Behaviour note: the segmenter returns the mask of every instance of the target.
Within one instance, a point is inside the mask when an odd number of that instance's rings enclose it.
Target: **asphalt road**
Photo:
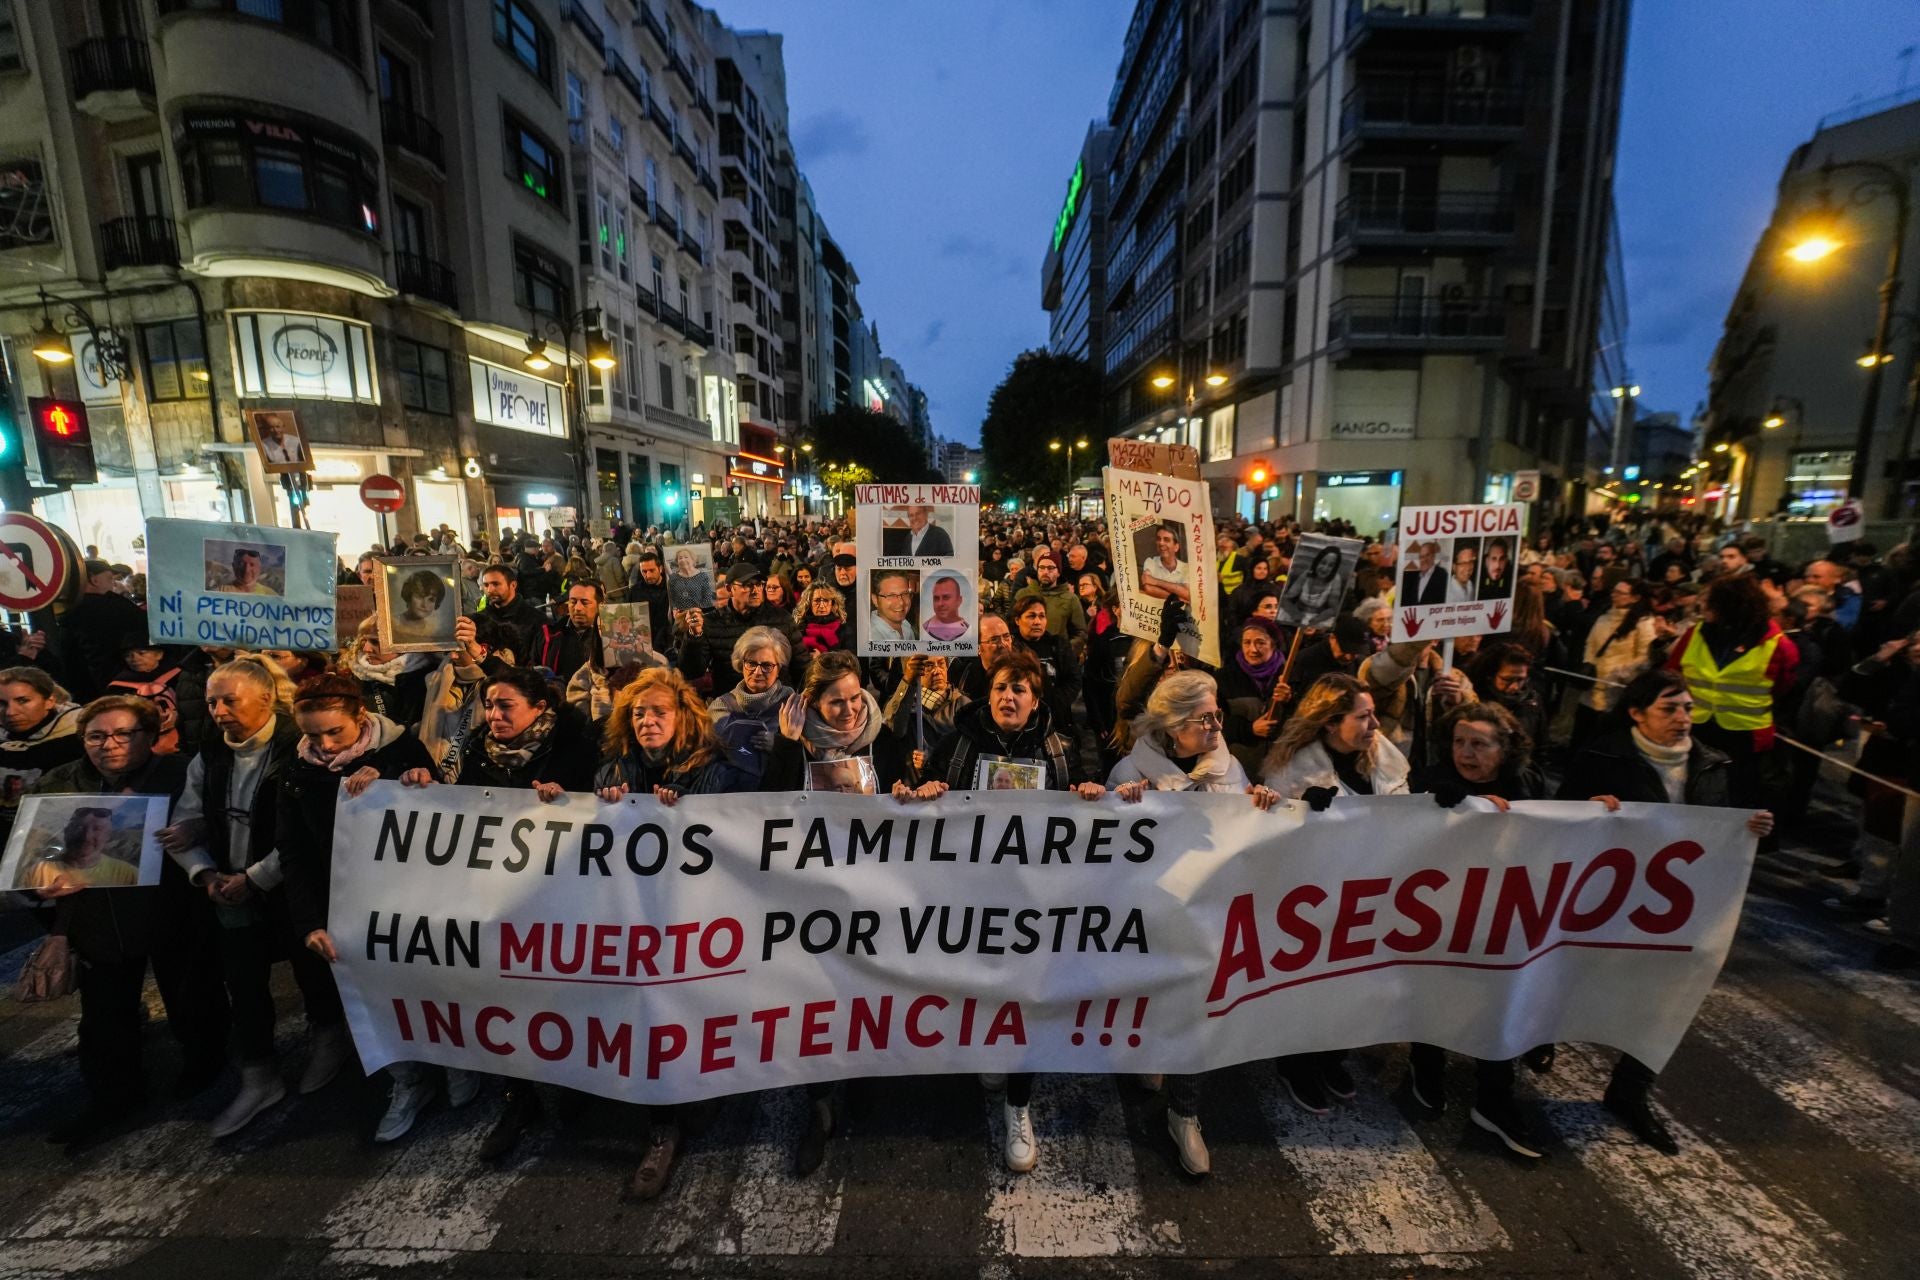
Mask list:
[[[73,1005],[0,1007],[0,1280],[85,1275],[167,1280],[383,1277],[804,1276],[1535,1276],[1793,1280],[1920,1275],[1920,982],[1870,968],[1871,936],[1820,911],[1814,873],[1832,869],[1845,835],[1836,829],[1792,845],[1760,867],[1731,963],[1657,1092],[1685,1148],[1672,1159],[1632,1142],[1598,1105],[1610,1053],[1569,1045],[1549,1076],[1521,1072],[1521,1090],[1552,1137],[1549,1159],[1521,1168],[1464,1124],[1471,1070],[1456,1063],[1448,1113],[1427,1121],[1401,1100],[1402,1046],[1355,1054],[1359,1099],[1320,1119],[1292,1109],[1266,1066],[1251,1065],[1210,1076],[1202,1113],[1216,1172],[1198,1184],[1179,1172],[1156,1103],[1126,1080],[1043,1076],[1034,1098],[1043,1154],[1034,1174],[1006,1174],[998,1157],[997,1108],[969,1077],[887,1080],[851,1091],[851,1121],[814,1177],[797,1181],[786,1170],[805,1104],[797,1089],[729,1100],[689,1148],[665,1197],[649,1205],[622,1205],[617,1194],[639,1153],[631,1112],[582,1099],[501,1169],[479,1165],[473,1153],[499,1105],[492,1091],[464,1111],[432,1110],[406,1142],[376,1150],[367,1139],[385,1099],[380,1083],[351,1080],[279,1108],[226,1145],[204,1135],[230,1084],[187,1106],[154,1107],[138,1126],[73,1157],[43,1142],[44,1129],[77,1095]],[[148,1055],[161,1082],[173,1071],[172,1042],[153,1024]],[[289,1075],[298,1071],[306,1037],[299,1016],[284,1019]]]

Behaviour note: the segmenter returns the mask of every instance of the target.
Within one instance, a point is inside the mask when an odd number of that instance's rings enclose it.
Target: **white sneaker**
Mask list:
[[[1003,1104],[1006,1131],[1004,1150],[1005,1163],[1010,1171],[1023,1173],[1031,1171],[1037,1162],[1038,1149],[1029,1107]]]
[[[1002,1073],[978,1073],[977,1078],[979,1084],[983,1090],[989,1093],[997,1093],[1005,1090],[1006,1076]]]
[[[392,1142],[406,1135],[413,1126],[419,1115],[433,1097],[434,1087],[429,1079],[407,1083],[395,1081],[390,1090],[388,1106],[373,1135],[375,1143]]]
[[[1197,1117],[1183,1116],[1169,1109],[1167,1113],[1168,1130],[1174,1142],[1182,1167],[1189,1174],[1198,1176],[1210,1174],[1210,1154],[1205,1144]]]
[[[213,1123],[210,1136],[217,1139],[226,1137],[244,1128],[261,1113],[282,1101],[286,1095],[286,1087],[274,1062],[241,1064],[241,1089]]]
[[[311,1057],[298,1082],[298,1092],[303,1095],[311,1094],[323,1088],[336,1077],[349,1058],[351,1051],[351,1044],[344,1022],[315,1030]]]
[[[465,1106],[472,1102],[479,1093],[482,1077],[479,1073],[467,1070],[448,1068],[446,1073],[447,1077],[447,1100],[450,1107],[457,1109]]]

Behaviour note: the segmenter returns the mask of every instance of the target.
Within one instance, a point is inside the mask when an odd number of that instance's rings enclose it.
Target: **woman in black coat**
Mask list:
[[[523,667],[509,667],[490,673],[482,689],[483,732],[470,734],[461,750],[456,785],[508,789],[531,789],[542,802],[553,802],[566,791],[593,792],[599,756],[589,721],[583,713],[567,704],[542,672]],[[511,1153],[528,1126],[540,1117],[542,1109],[530,1082],[509,1081],[504,1111],[477,1152],[483,1160],[498,1160]],[[399,780],[406,786],[425,787],[439,782],[439,774],[429,766],[406,770]]]
[[[295,938],[331,964],[339,958],[327,925],[336,806],[340,792],[356,797],[376,780],[394,780],[411,770],[433,768],[431,756],[418,738],[396,723],[366,708],[359,680],[338,672],[318,675],[300,685],[293,702],[294,718],[301,731],[295,757],[282,774],[276,814],[276,831]],[[373,1134],[376,1142],[391,1142],[405,1135],[436,1090],[422,1063],[404,1062],[389,1066],[392,1081],[387,1109]],[[449,1069],[447,1091],[450,1105],[463,1106],[477,1094],[478,1078],[472,1073]]]
[[[889,794],[896,783],[909,779],[911,759],[910,743],[888,726],[877,697],[862,685],[860,661],[851,654],[836,650],[814,655],[801,690],[781,706],[777,733],[763,778],[763,791],[833,790],[866,790],[860,764],[821,768],[838,761],[865,761],[872,769],[872,793]]]
[[[1585,745],[1571,763],[1556,799],[1595,799],[1616,810],[1621,802],[1664,803],[1733,807],[1730,757],[1693,738],[1692,697],[1679,673],[1659,668],[1639,675],[1624,688],[1615,711],[1615,728]],[[1654,1070],[1625,1053],[1617,1063],[1604,1098],[1605,1105],[1641,1140],[1667,1154],[1677,1154],[1679,1145],[1649,1103]],[[1771,811],[1757,810],[1746,826],[1758,838],[1774,829]]]

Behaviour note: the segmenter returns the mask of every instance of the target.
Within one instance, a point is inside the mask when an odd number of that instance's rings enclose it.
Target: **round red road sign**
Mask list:
[[[31,515],[12,512],[0,512],[0,606],[14,610],[30,611],[43,608],[58,599],[74,568],[56,530]]]
[[[359,486],[359,495],[364,505],[375,512],[386,513],[396,512],[405,506],[406,496],[404,486],[395,477],[376,473],[365,478]]]

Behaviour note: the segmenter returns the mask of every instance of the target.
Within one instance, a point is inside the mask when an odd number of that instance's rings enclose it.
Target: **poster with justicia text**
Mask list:
[[[1161,631],[1163,611],[1169,601],[1178,601],[1187,612],[1176,639],[1184,652],[1216,668],[1221,662],[1219,605],[1209,487],[1204,481],[1126,471],[1109,466],[1102,471],[1123,633],[1156,641]]]
[[[150,567],[148,605],[150,638],[157,644],[211,646],[252,649],[329,650],[338,647],[335,608],[336,534],[246,524],[155,518],[147,522]]]
[[[860,656],[967,655],[977,652],[978,615],[979,486],[969,485],[917,484],[855,486],[856,520],[855,551],[859,574],[856,590],[864,598],[846,601],[849,611],[864,609],[867,617],[857,630]]]
[[[1524,530],[1525,506],[1517,504],[1402,507],[1399,526],[1399,568],[1391,639],[1395,643],[1507,632],[1511,628],[1519,549]]]

